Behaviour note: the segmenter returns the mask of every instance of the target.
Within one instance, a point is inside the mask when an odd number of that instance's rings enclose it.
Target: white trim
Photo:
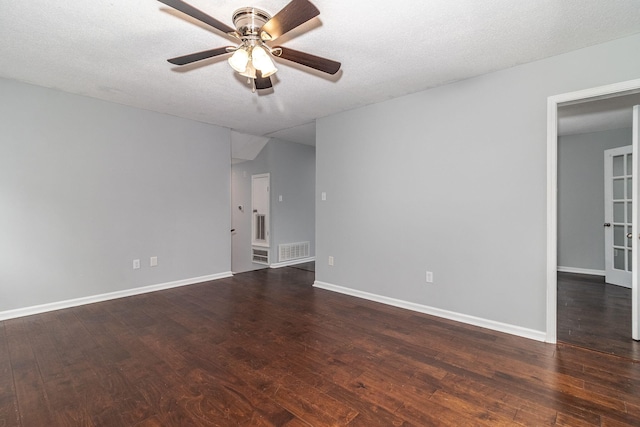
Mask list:
[[[632,150],[634,157],[632,164],[632,183],[633,193],[632,214],[632,230],[634,230],[634,234],[639,233],[636,230],[640,225],[638,205],[640,183],[638,155],[640,152],[640,106],[636,105],[633,108],[632,145]],[[631,286],[632,290],[632,339],[636,340],[640,340],[640,327],[639,323],[640,300],[638,297],[639,287],[637,270],[639,267],[638,263],[639,241],[634,237],[632,240],[632,282]]]
[[[547,263],[547,307],[546,330],[546,341],[550,343],[556,343],[557,339],[557,105],[558,101],[549,96],[547,106]]]
[[[34,306],[0,312],[0,321],[42,313],[52,311],[105,301],[163,290],[184,286],[225,278],[232,277],[232,272],[221,273],[170,282],[162,284],[153,285],[96,295]]]
[[[315,261],[315,257],[306,257],[308,258],[304,258],[287,261],[275,263],[270,264],[270,268],[280,268],[304,263],[311,262]]]
[[[557,147],[557,109],[560,104],[594,98],[605,97],[624,94],[625,92],[634,93],[640,91],[640,78],[623,82],[548,97],[547,104],[547,258],[547,298],[546,341],[550,343],[556,343],[557,339]]]
[[[572,273],[589,275],[600,276],[605,276],[605,271],[603,270],[588,269],[582,268],[562,266],[558,266],[557,269],[558,272]]]
[[[455,321],[522,337],[538,341],[545,342],[545,333],[543,332],[508,324],[450,311],[387,297],[323,282],[315,281],[314,287],[381,303],[388,305],[423,313]]]

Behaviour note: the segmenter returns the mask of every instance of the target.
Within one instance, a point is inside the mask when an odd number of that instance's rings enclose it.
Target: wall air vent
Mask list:
[[[266,241],[266,225],[265,223],[266,219],[266,215],[262,214],[257,214],[256,212],[255,217],[255,224],[254,228],[255,232],[254,241]]]
[[[292,260],[304,258],[308,258],[310,253],[310,242],[301,242],[297,243],[280,244],[278,247],[279,249],[279,262],[287,261]]]
[[[267,249],[252,248],[252,262],[260,264],[269,265],[269,250]]]

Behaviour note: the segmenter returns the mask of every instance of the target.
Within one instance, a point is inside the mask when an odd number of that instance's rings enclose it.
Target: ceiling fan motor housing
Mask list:
[[[263,27],[265,23],[269,21],[271,17],[267,12],[253,7],[245,7],[235,11],[233,15],[233,22],[237,31],[243,40],[250,38],[258,38],[259,31]]]

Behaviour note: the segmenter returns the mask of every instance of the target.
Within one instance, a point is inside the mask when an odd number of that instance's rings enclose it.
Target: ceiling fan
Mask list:
[[[157,0],[196,19],[240,41],[240,45],[222,47],[168,59],[170,63],[180,66],[225,54],[232,54],[228,61],[232,68],[247,79],[253,90],[272,89],[271,77],[277,70],[271,58],[281,58],[333,75],[340,69],[341,64],[335,61],[280,46],[272,47],[267,44],[320,14],[319,10],[308,0],[293,0],[272,17],[265,11],[251,7],[245,7],[235,11],[232,18],[235,28],[230,27],[181,0]]]

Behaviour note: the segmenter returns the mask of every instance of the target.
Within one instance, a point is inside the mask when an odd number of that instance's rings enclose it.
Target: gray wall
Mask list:
[[[223,128],[11,81],[0,79],[0,127],[2,134],[0,145],[0,311],[20,308],[221,273],[230,272],[230,131]],[[143,268],[133,271],[131,261],[140,258]],[[150,256],[158,256],[159,266],[149,268]]]
[[[317,195],[327,192],[327,201],[317,200],[316,277],[318,281],[542,332],[546,326],[546,152],[546,97],[640,77],[640,35],[630,37],[323,118],[317,121]],[[425,284],[425,270],[434,272],[435,284]],[[335,266],[327,266],[328,256],[335,256]]]
[[[613,148],[630,145],[632,136],[631,128],[592,133],[564,136],[558,139],[558,267],[564,267],[603,271],[605,267],[604,262],[604,151]]]
[[[278,263],[277,252],[279,244],[309,241],[311,245],[311,256],[315,255],[315,148],[306,145],[271,139],[255,160],[240,163],[232,166],[232,198],[233,226],[236,230],[233,236],[233,271],[238,273],[265,267],[251,262],[251,174],[270,173],[271,183],[270,199],[271,207],[271,263]],[[238,205],[245,205],[244,213],[238,210]],[[278,200],[282,194],[282,203]]]

